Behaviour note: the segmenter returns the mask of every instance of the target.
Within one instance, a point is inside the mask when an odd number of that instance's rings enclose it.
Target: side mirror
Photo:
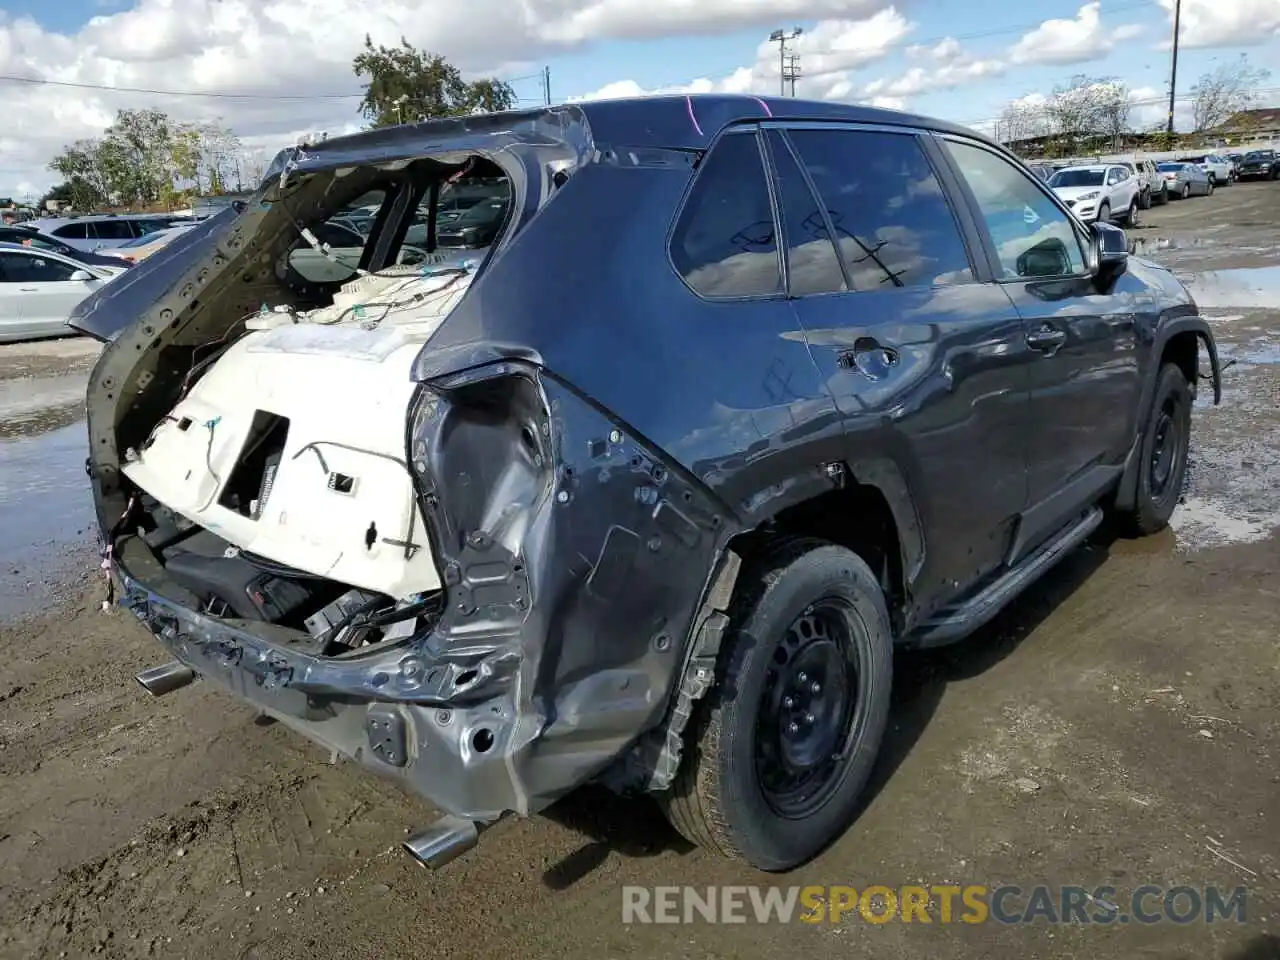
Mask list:
[[[76,269],[71,275],[69,279],[72,281],[86,282],[94,280],[95,278],[89,271],[82,269]]]
[[[1107,284],[1112,282],[1127,269],[1128,251],[1128,243],[1124,230],[1112,224],[1103,222],[1095,222],[1090,227],[1089,261],[1088,265],[1091,272],[1100,283]]]

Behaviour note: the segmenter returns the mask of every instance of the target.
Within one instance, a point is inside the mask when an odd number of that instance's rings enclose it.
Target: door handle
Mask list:
[[[19,288],[19,292],[39,292],[37,288]]]
[[[1025,339],[1030,348],[1050,355],[1063,345],[1066,339],[1066,332],[1045,322],[1036,330],[1027,334]]]
[[[838,353],[838,365],[844,369],[855,370],[874,380],[885,376],[900,360],[899,352],[894,348],[883,345],[871,337],[857,338],[853,347]]]

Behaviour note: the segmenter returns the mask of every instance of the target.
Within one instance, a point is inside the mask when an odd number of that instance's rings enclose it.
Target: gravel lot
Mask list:
[[[0,357],[0,648],[0,956],[268,958],[517,957],[928,958],[1136,957],[1259,960],[1280,956],[1280,346],[1280,184],[1244,184],[1147,212],[1131,238],[1193,283],[1229,359],[1222,407],[1197,406],[1191,484],[1172,530],[1145,541],[1096,542],[1077,553],[988,628],[956,648],[899,660],[893,729],[869,804],[844,838],[817,861],[781,879],[758,875],[686,847],[648,804],[585,790],[538,819],[498,825],[473,852],[439,873],[422,872],[398,848],[405,834],[435,816],[424,804],[329,757],[200,684],[158,701],[146,697],[131,677],[162,659],[160,648],[124,616],[100,613],[102,586],[88,550],[80,391],[95,348],[83,340],[3,349]],[[1145,883],[1249,887],[1246,923],[1126,925],[868,924],[855,918],[838,925],[623,925],[622,886],[769,884],[1109,884],[1126,891]]]

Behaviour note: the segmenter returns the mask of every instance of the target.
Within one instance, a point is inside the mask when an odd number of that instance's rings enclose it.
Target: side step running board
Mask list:
[[[909,645],[915,647],[932,647],[958,641],[988,622],[1016,596],[1090,536],[1101,524],[1103,517],[1102,509],[1094,507],[1056,537],[962,605],[924,623],[910,635]]]

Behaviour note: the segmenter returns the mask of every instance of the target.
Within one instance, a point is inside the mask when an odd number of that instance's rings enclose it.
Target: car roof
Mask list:
[[[992,143],[991,139],[970,127],[920,115],[869,106],[781,97],[722,94],[663,95],[627,98],[577,101],[567,104],[457,118],[438,118],[411,125],[358,132],[305,145],[305,153],[318,159],[332,154],[384,151],[393,146],[430,142],[440,133],[464,129],[476,134],[504,131],[520,121],[544,122],[552,135],[572,120],[575,113],[586,119],[595,143],[602,145],[703,150],[720,130],[731,123],[754,120],[827,121],[924,128]]]

